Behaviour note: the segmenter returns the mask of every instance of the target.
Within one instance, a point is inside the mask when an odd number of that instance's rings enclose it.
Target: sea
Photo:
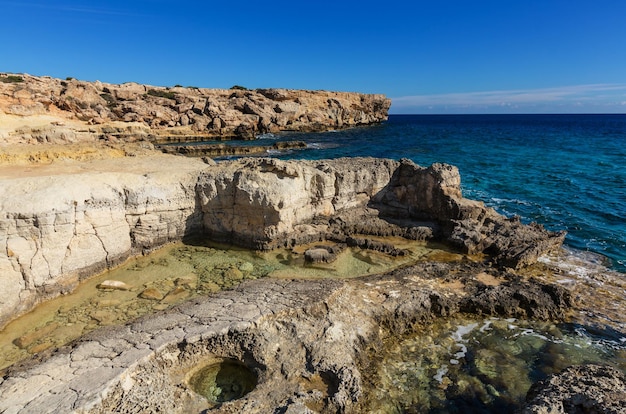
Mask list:
[[[453,164],[460,169],[464,197],[482,201],[506,216],[518,215],[523,222],[536,222],[551,230],[567,230],[565,246],[574,252],[593,254],[595,262],[600,258],[606,266],[621,273],[626,273],[626,114],[586,115],[574,114],[542,115],[390,115],[388,121],[377,125],[317,133],[296,133],[268,134],[260,136],[255,145],[278,140],[301,140],[307,143],[307,149],[270,154],[285,159],[317,159],[365,156],[399,159],[407,158],[422,166],[438,163]]]

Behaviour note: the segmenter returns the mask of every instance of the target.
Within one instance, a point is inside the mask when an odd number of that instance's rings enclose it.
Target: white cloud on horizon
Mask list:
[[[429,113],[446,113],[529,112],[556,112],[571,111],[582,112],[586,111],[593,112],[604,111],[623,112],[623,103],[626,96],[626,84],[589,84],[562,87],[520,90],[506,90],[407,96],[392,98],[392,112],[397,113],[424,112]]]

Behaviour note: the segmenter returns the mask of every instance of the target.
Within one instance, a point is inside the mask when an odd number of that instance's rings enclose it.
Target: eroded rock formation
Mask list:
[[[528,401],[521,413],[526,414],[552,413],[556,414],[577,413],[617,414],[626,412],[626,375],[615,368],[609,366],[591,365],[568,367],[563,371],[533,385],[527,396]]]
[[[479,274],[491,270],[483,264],[465,263],[451,264],[422,264],[385,274],[350,280],[302,280],[298,281],[267,279],[246,282],[234,290],[221,292],[211,297],[196,299],[162,313],[145,317],[125,326],[98,331],[67,347],[40,356],[41,362],[30,361],[9,370],[0,381],[0,412],[78,412],[101,413],[115,412],[136,413],[156,411],[171,412],[201,412],[211,406],[207,400],[192,390],[189,379],[208,362],[222,358],[239,361],[250,369],[258,379],[256,388],[242,398],[217,407],[215,412],[228,413],[307,412],[368,412],[362,397],[366,386],[365,377],[377,360],[367,357],[376,353],[388,336],[399,336],[420,324],[457,313],[478,290],[491,290],[496,287],[481,284]],[[570,304],[565,288],[555,287],[557,294],[551,294],[538,283],[499,279],[509,289],[498,298],[518,304],[501,308],[494,314],[507,317],[522,317],[532,313],[551,319],[562,317]],[[483,295],[481,309],[497,309],[491,303],[493,296]],[[529,290],[537,292],[532,301],[519,301]],[[445,287],[445,280],[456,280],[456,284]]]
[[[101,138],[131,140],[145,137],[158,142],[175,142],[213,138],[253,138],[258,134],[282,131],[320,131],[376,123],[386,120],[391,101],[382,95],[320,91],[310,91],[279,89],[230,90],[175,86],[170,88],[128,83],[118,85],[99,82],[87,82],[74,79],[63,80],[47,77],[0,74],[0,113],[5,113],[6,121],[28,117],[31,124],[15,122],[15,128],[0,129],[0,143],[64,143]],[[39,118],[39,125],[31,125]]]
[[[353,235],[395,235],[417,240],[435,240],[453,243],[467,252],[489,254],[497,265],[519,267],[532,263],[539,255],[559,247],[565,234],[547,232],[539,226],[527,226],[514,219],[506,219],[482,204],[461,197],[459,170],[439,163],[425,169],[407,161],[365,158],[312,161],[283,161],[272,159],[247,159],[208,165],[199,160],[163,155],[159,157],[139,157],[68,165],[65,173],[59,168],[51,176],[46,168],[24,177],[0,179],[0,252],[0,279],[5,288],[0,299],[0,324],[40,301],[70,289],[80,278],[115,265],[129,256],[193,234],[246,247],[263,250],[325,240],[348,244]]]

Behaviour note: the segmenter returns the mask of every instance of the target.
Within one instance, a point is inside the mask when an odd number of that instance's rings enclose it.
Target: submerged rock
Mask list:
[[[98,290],[99,289],[106,290],[120,290],[127,291],[132,289],[132,286],[129,285],[124,282],[115,280],[106,280],[97,285]]]

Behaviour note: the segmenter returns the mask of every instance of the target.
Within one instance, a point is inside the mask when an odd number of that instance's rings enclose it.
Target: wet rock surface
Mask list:
[[[528,393],[526,406],[521,410],[521,414],[556,413],[589,413],[616,414],[626,412],[626,375],[613,367],[598,365],[586,365],[568,367],[563,371],[533,385]]]
[[[307,407],[313,411],[360,412],[359,399],[363,391],[363,376],[372,362],[367,358],[389,336],[400,335],[436,318],[456,314],[476,290],[483,287],[479,274],[490,270],[481,264],[465,262],[450,264],[422,264],[381,275],[342,281],[335,280],[303,281],[266,279],[246,282],[233,290],[195,299],[161,313],[143,317],[127,325],[96,331],[61,349],[42,352],[36,359],[15,365],[6,371],[0,384],[0,409],[9,412],[143,412],[147,411],[186,412],[212,408],[218,412],[270,412]],[[211,358],[235,360],[246,366],[258,379],[256,387],[240,399],[215,405],[193,390],[189,379]],[[555,303],[547,294],[545,300],[535,302],[536,314],[556,318],[568,310],[564,303]],[[532,290],[534,282],[519,282]]]

